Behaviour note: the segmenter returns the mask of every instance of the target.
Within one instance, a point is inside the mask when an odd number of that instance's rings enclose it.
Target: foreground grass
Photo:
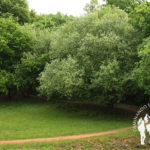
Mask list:
[[[131,121],[123,114],[105,109],[99,108],[91,108],[83,106],[68,105],[64,106],[63,104],[55,104],[51,102],[45,102],[26,100],[22,101],[0,102],[0,140],[4,140],[21,139],[49,137],[69,135],[85,133],[98,132],[104,131],[131,126]]]
[[[102,136],[76,140],[71,140],[52,142],[34,143],[19,144],[1,145],[0,146],[0,150],[42,150],[112,150],[110,149],[115,150],[148,150],[150,149],[150,145],[146,144],[148,143],[148,138],[145,146],[140,146],[140,137],[138,132],[136,133],[135,134],[132,130],[128,130],[120,133]]]

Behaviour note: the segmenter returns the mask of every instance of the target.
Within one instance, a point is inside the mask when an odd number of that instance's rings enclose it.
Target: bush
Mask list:
[[[61,96],[70,97],[71,98],[75,93],[78,94],[80,87],[81,89],[83,85],[83,81],[82,77],[84,72],[83,72],[82,68],[80,68],[76,60],[69,56],[67,59],[65,59],[61,60],[57,59],[53,61],[49,64],[47,64],[43,72],[41,73],[39,78],[40,86],[38,89],[41,94],[46,96],[49,98],[56,94],[57,95]]]

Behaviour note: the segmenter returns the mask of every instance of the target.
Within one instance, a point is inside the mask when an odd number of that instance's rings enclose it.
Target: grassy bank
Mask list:
[[[102,136],[76,140],[71,140],[52,142],[33,143],[20,144],[16,144],[0,145],[0,150],[42,150],[111,150],[109,149],[116,150],[148,150],[150,149],[150,145],[147,144],[148,143],[148,139],[146,140],[146,145],[144,146],[140,146],[140,137],[138,132],[136,133],[135,134],[132,130],[128,130],[120,133]]]
[[[26,100],[21,100],[19,101],[14,101],[0,102],[0,140],[24,139],[33,138],[51,137],[67,135],[79,134],[84,133],[99,132],[104,131],[131,126],[131,121],[127,118],[125,114],[123,114],[113,111],[113,112],[109,110],[100,108],[90,108],[86,106],[81,106],[72,104],[66,105],[59,103],[55,104],[51,102],[36,101]]]

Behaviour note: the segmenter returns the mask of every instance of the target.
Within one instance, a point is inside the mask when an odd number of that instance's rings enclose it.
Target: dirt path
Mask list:
[[[112,134],[128,130],[129,129],[131,129],[131,127],[129,127],[125,128],[119,129],[108,131],[96,133],[82,134],[78,135],[66,136],[55,137],[47,138],[31,139],[20,140],[16,140],[4,141],[0,141],[0,144],[11,144],[24,143],[37,142],[41,142],[56,141],[67,140],[72,139],[76,139],[85,138],[97,136]]]

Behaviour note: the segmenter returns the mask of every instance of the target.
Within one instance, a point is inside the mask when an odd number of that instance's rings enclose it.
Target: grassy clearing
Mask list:
[[[138,132],[136,133],[135,134],[132,130],[128,130],[120,133],[102,136],[98,137],[75,140],[60,141],[54,142],[49,142],[35,143],[17,144],[0,145],[0,150],[42,150],[111,150],[109,149],[116,150],[148,150],[150,149],[150,145],[146,144],[145,146],[140,146],[140,137]]]
[[[106,109],[102,110],[102,108],[91,108],[79,105],[73,105],[55,104],[51,102],[46,102],[23,100],[25,101],[18,101],[0,102],[0,140],[4,140],[21,139],[49,137],[68,135],[79,134],[84,133],[99,132],[104,131],[131,126],[131,121],[123,114],[114,111],[112,112]]]

